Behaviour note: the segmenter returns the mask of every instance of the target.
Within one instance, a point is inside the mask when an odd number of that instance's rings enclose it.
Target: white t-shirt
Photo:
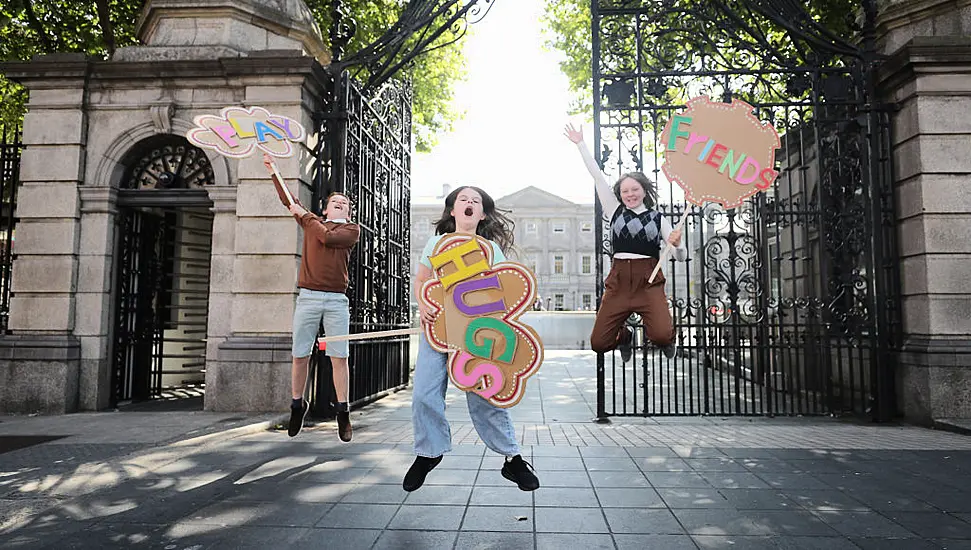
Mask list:
[[[420,264],[432,269],[431,263],[429,259],[435,247],[444,235],[433,235],[427,241],[419,260]],[[506,258],[500,247],[493,241],[486,239],[491,244],[493,251],[493,264],[506,261]]]

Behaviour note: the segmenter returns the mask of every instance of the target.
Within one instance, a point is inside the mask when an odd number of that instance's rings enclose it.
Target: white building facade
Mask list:
[[[527,265],[537,276],[541,309],[560,311],[596,310],[596,287],[594,205],[574,203],[533,186],[528,187],[495,200],[497,204],[515,223],[515,249],[508,254],[509,259]],[[437,202],[413,203],[411,210],[411,259],[413,272],[417,268],[419,256],[427,240],[434,232],[435,222],[442,216],[445,198],[438,198]],[[412,293],[413,308],[418,303]]]

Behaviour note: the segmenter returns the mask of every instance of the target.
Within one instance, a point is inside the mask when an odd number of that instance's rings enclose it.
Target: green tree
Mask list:
[[[545,13],[543,18],[545,42],[546,48],[563,53],[564,57],[560,64],[560,69],[567,76],[570,89],[574,94],[570,108],[570,114],[586,114],[590,116],[592,112],[592,45],[590,0],[545,0]]]
[[[108,59],[116,48],[137,44],[135,25],[145,0],[9,0],[0,5],[0,61],[28,60],[37,55],[53,53],[83,53],[96,58]],[[454,41],[456,36],[447,31],[436,44],[443,45],[419,57],[404,71],[414,87],[414,128],[417,150],[424,151],[430,149],[441,135],[450,130],[461,115],[451,108],[454,84],[465,77],[461,40]],[[402,0],[344,0],[348,15],[356,22],[356,32],[347,48],[347,56],[367,45],[394,24],[405,5]],[[27,93],[23,88],[0,75],[0,125],[17,125],[22,121],[26,108]],[[330,23],[331,2],[327,0],[306,0],[317,20],[327,42]]]
[[[141,2],[125,0],[99,0],[95,4],[82,0],[12,0],[0,6],[0,61],[26,60],[36,55],[58,52],[79,52],[95,56],[103,56],[117,45],[135,44],[134,25]],[[0,125],[19,125],[25,111],[26,92],[23,88],[0,75]],[[106,34],[98,15],[99,8],[109,10],[115,23],[113,32]]]
[[[560,63],[561,70],[568,78],[570,88],[574,95],[570,114],[584,114],[588,117],[592,116],[592,55],[591,0],[547,0],[543,21],[546,48],[563,53],[564,59]],[[669,30],[683,25],[684,21],[679,18],[684,11],[693,10],[698,12],[711,9],[710,5],[703,7],[695,0],[669,0],[652,2],[662,22],[666,16],[671,19],[667,24],[659,24],[649,31],[658,33],[652,47],[642,49],[642,63],[647,66],[662,67],[690,52],[711,57],[721,56],[729,64],[738,54],[729,43],[717,44],[702,37],[704,25],[694,21],[696,33],[683,33],[677,36],[665,34]],[[859,7],[857,0],[807,0],[807,11],[811,18],[836,36],[844,37],[852,35],[851,23]],[[766,30],[766,21],[749,10],[737,9],[735,15],[740,16],[732,25],[749,25],[752,29],[765,30],[765,39],[774,46],[795,56],[801,55],[797,47],[787,41],[783,32],[776,30]],[[631,43],[619,47],[633,50],[633,28],[625,38]],[[718,0],[739,8],[739,4],[730,0]],[[742,66],[752,68],[751,61],[747,58]]]

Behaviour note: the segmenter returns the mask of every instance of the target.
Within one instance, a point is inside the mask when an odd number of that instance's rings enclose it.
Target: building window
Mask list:
[[[537,224],[534,222],[527,222],[526,225],[526,233],[529,234],[536,234],[537,232]]]
[[[584,255],[581,259],[581,274],[588,275],[592,273],[592,256],[588,255]]]
[[[553,222],[553,233],[565,233],[566,229],[566,223],[562,221],[555,221],[557,222]]]
[[[593,224],[590,222],[585,222],[581,223],[581,232],[592,232]]]
[[[560,255],[555,255],[553,258],[553,274],[564,274],[564,256]]]
[[[538,274],[538,263],[535,257],[530,256],[527,260],[527,266],[534,274]]]
[[[592,310],[593,298],[591,294],[582,294],[582,310]]]
[[[565,298],[563,294],[554,294],[554,311],[564,311],[564,304]]]

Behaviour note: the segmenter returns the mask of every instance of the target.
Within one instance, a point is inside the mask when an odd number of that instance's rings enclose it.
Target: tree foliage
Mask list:
[[[591,0],[545,0],[546,8],[543,20],[546,48],[563,53],[564,57],[560,64],[561,70],[567,77],[574,96],[571,107],[571,114],[584,114],[589,117],[592,113],[592,57]],[[807,11],[814,20],[837,36],[847,37],[852,34],[852,23],[860,3],[855,0],[807,0]],[[643,64],[650,66],[664,66],[668,59],[676,58],[690,47],[695,54],[700,50],[698,46],[706,37],[699,36],[697,41],[691,44],[681,36],[676,40],[664,40],[642,50],[641,54],[649,57],[654,54],[658,59],[644,59]],[[737,24],[758,26],[763,25],[752,13],[739,10]],[[784,32],[770,31],[765,34],[775,47],[786,49]],[[728,59],[734,56],[729,45],[717,47],[710,42],[706,45],[712,53]],[[660,10],[681,3],[686,7],[697,0],[668,0],[653,2]],[[681,21],[669,21],[673,27],[679,25]],[[633,44],[633,35],[627,37]]]
[[[543,20],[546,47],[563,54],[564,58],[560,63],[560,69],[567,76],[570,89],[574,94],[570,109],[571,114],[592,113],[592,38],[590,0],[546,0]]]
[[[416,139],[416,148],[420,151],[427,151],[436,144],[439,137],[451,130],[461,115],[451,107],[455,83],[466,77],[461,40],[455,41],[456,36],[448,30],[435,44],[436,48],[416,58],[410,67],[406,68],[405,75],[412,83],[414,93],[413,106],[413,129]],[[372,43],[397,21],[406,3],[400,0],[344,0],[343,4],[355,25],[355,33],[348,44],[346,58]],[[330,0],[306,0],[309,8],[316,14],[320,26],[325,34],[331,26]],[[406,44],[404,51],[409,49]]]
[[[83,53],[95,58],[108,59],[114,49],[139,43],[135,34],[135,25],[145,0],[8,0],[0,4],[0,61],[28,60],[37,55],[55,53]],[[435,144],[438,137],[450,129],[459,116],[451,107],[454,84],[465,76],[461,46],[462,41],[420,55],[407,71],[414,88],[414,128],[418,150],[427,150]],[[367,45],[394,24],[405,3],[401,0],[343,0],[348,14],[356,24],[356,31],[348,46],[348,55]],[[0,75],[0,124],[15,125],[21,122],[26,109],[26,90]],[[331,0],[307,0],[308,6],[314,14],[327,42],[331,7]],[[98,15],[109,14],[107,21]],[[443,36],[442,43],[451,38]]]

